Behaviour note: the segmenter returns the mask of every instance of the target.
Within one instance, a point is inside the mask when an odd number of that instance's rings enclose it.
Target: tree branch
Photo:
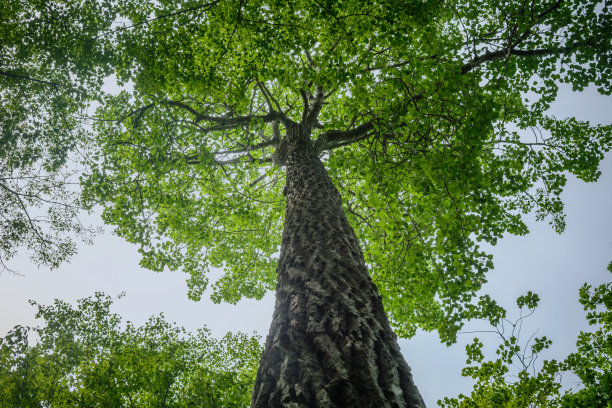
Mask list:
[[[344,131],[332,130],[322,133],[317,140],[318,147],[317,151],[330,150],[342,146],[356,142],[365,138],[368,136],[370,131],[374,129],[373,122],[367,122],[355,128]],[[320,138],[322,142],[318,142]]]
[[[309,104],[308,112],[302,124],[303,126],[308,127],[312,126],[316,121],[322,107],[324,98],[323,89],[319,84],[316,88],[316,93],[314,97]]]
[[[348,38],[349,34],[345,26],[332,11],[316,0],[312,0],[323,9],[335,19],[335,20],[340,26],[344,32],[347,38]]]
[[[306,91],[300,88],[300,94],[302,99],[303,105],[303,109],[302,118],[301,122],[304,123],[306,122],[306,119],[308,115],[309,110],[309,106],[308,95]]]
[[[272,157],[259,159],[254,157],[247,153],[247,154],[234,158],[226,160],[215,160],[215,163],[219,165],[235,164],[242,163],[273,163]],[[194,163],[188,163],[191,164],[196,164]]]
[[[274,108],[263,85],[260,81],[257,81],[257,85],[260,90],[260,91],[263,96],[270,111],[274,110]]]
[[[230,154],[237,154],[249,152],[270,146],[277,144],[280,141],[272,139],[271,140],[265,141],[251,146],[247,146],[241,149],[233,150],[229,150],[216,152],[212,153],[215,155]]]
[[[249,154],[249,152],[245,152],[247,153],[230,159],[221,160],[217,159],[213,160],[215,164],[222,166],[243,163],[272,163],[273,161],[271,157],[265,158],[256,158]],[[184,159],[186,164],[191,165],[195,165],[202,164],[197,155],[191,154],[193,155],[184,155]]]
[[[133,127],[137,127],[139,121],[145,111],[157,105],[167,105],[181,108],[192,114],[195,118],[195,123],[202,121],[206,121],[215,124],[215,126],[205,127],[200,127],[200,130],[205,133],[216,131],[233,129],[244,125],[248,125],[253,120],[259,119],[266,123],[280,121],[284,123],[288,120],[284,114],[276,111],[272,111],[264,115],[251,115],[234,117],[214,116],[201,113],[187,104],[179,101],[163,101],[156,103],[151,103],[132,112],[119,119],[119,123],[127,117],[137,115]]]
[[[507,57],[511,55],[522,57],[538,57],[550,55],[568,54],[577,49],[584,46],[590,46],[594,45],[594,40],[585,40],[587,41],[577,42],[572,45],[558,48],[525,50],[509,49],[508,48],[497,51],[488,52],[463,65],[461,70],[461,74],[465,74],[475,68],[485,63],[486,62],[499,60]]]
[[[461,74],[465,74],[475,68],[486,62],[499,60],[510,56],[510,55],[526,57],[536,57],[548,55],[563,54],[567,54],[576,49],[582,46],[592,44],[593,39],[575,43],[571,46],[568,46],[551,49],[519,50],[514,49],[533,33],[532,28],[541,23],[543,18],[547,16],[560,6],[563,0],[558,0],[548,8],[537,15],[533,24],[522,33],[514,42],[508,41],[508,45],[502,49],[497,51],[490,51],[480,56],[477,56],[463,66],[461,70]],[[509,36],[512,37],[517,33],[513,31]]]
[[[59,84],[54,82],[33,78],[29,76],[17,74],[5,71],[0,71],[0,75],[1,75],[14,79],[22,79],[27,80],[33,82],[49,85],[56,87],[57,87],[61,86]]]
[[[7,186],[0,182],[0,186],[9,192],[13,194],[22,210],[25,215],[32,232],[33,232],[36,237],[38,237],[39,241],[44,247],[51,248],[53,247],[53,242],[42,235],[40,228],[36,225],[34,220],[31,217],[26,205],[23,201],[20,194],[11,189]]]

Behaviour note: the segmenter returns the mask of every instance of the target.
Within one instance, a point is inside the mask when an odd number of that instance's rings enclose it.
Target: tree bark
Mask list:
[[[294,408],[329,407],[425,407],[424,403],[414,383],[408,366],[400,352],[396,336],[391,329],[376,287],[370,279],[358,241],[341,207],[341,198],[318,157],[309,138],[298,124],[287,129],[284,150],[287,175],[285,192],[287,202],[279,263],[277,270],[276,304],[273,319],[259,367],[252,397],[252,407],[289,407]]]

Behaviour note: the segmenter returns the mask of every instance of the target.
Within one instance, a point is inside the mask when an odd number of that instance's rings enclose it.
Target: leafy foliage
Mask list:
[[[78,406],[133,407],[241,407],[248,406],[257,363],[262,350],[257,338],[228,333],[222,340],[215,340],[205,328],[191,334],[165,321],[162,316],[152,317],[142,326],[135,326],[129,322],[122,324],[120,316],[110,312],[111,298],[100,293],[95,296],[79,300],[77,308],[57,299],[52,306],[46,306],[30,302],[38,308],[37,317],[44,319],[45,325],[32,328],[17,326],[5,337],[0,340],[0,407]],[[38,337],[38,342],[31,344],[32,337]]]
[[[462,375],[474,379],[476,383],[470,396],[461,395],[457,398],[446,398],[438,404],[443,407],[582,407],[594,407],[608,408],[612,406],[612,353],[612,283],[601,285],[593,290],[587,283],[580,290],[580,301],[587,314],[587,321],[597,329],[592,332],[581,332],[576,343],[577,351],[571,354],[564,361],[546,360],[540,365],[535,364],[543,351],[549,348],[552,342],[544,336],[538,337],[531,336],[525,344],[521,346],[520,331],[524,319],[534,313],[539,297],[531,292],[516,301],[521,310],[521,316],[514,322],[506,320],[495,328],[501,342],[496,351],[498,358],[494,360],[486,360],[482,351],[483,343],[476,337],[472,344],[466,346],[468,366],[463,369]],[[576,375],[580,381],[580,386],[562,392],[562,377],[564,373]],[[529,311],[523,316],[523,310]]]
[[[412,336],[418,327],[439,332],[443,341],[452,342],[464,320],[489,316],[496,320],[502,313],[489,296],[476,297],[494,263],[479,242],[493,245],[505,234],[527,234],[522,215],[532,211],[560,232],[565,227],[561,197],[567,171],[588,182],[599,178],[598,163],[612,145],[612,128],[546,114],[561,82],[579,90],[594,84],[604,95],[611,92],[609,4],[596,1],[464,2],[435,0],[399,2],[325,1],[272,1],[148,2],[124,0],[118,9],[125,26],[116,32],[113,64],[119,82],[133,84],[133,91],[107,97],[98,114],[96,144],[102,147],[85,182],[87,201],[104,205],[104,221],[117,227],[117,234],[141,246],[142,265],[156,271],[181,269],[189,273],[190,296],[198,299],[207,287],[206,271],[221,266],[226,274],[214,284],[211,295],[214,301],[236,302],[244,296],[258,298],[274,287],[284,201],[281,192],[284,179],[282,142],[285,128],[296,122],[311,135],[330,174],[342,194],[345,210],[362,244],[372,276],[381,293],[391,321],[400,336]]]
[[[68,160],[82,144],[87,134],[81,119],[82,112],[96,95],[105,76],[110,72],[107,63],[108,42],[96,38],[100,32],[108,29],[115,18],[112,1],[45,1],[18,0],[1,3],[0,9],[0,118],[0,266],[8,268],[4,262],[14,256],[20,247],[26,247],[32,258],[38,264],[56,267],[75,252],[73,234],[86,238],[91,231],[79,223],[78,178],[73,174],[78,171],[75,165],[65,166]]]

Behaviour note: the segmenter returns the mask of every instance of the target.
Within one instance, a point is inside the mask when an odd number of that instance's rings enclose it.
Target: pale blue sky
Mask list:
[[[4,336],[15,324],[34,325],[34,310],[27,301],[33,299],[40,303],[49,303],[56,298],[72,302],[101,290],[113,296],[125,291],[126,297],[116,302],[114,310],[128,320],[141,324],[149,316],[163,312],[167,319],[192,330],[207,325],[218,338],[230,331],[257,332],[265,339],[273,311],[273,293],[258,301],[244,301],[236,305],[215,305],[208,301],[194,302],[188,300],[184,273],[155,273],[139,268],[136,248],[107,232],[97,238],[92,246],[83,245],[71,262],[54,271],[38,269],[24,257],[8,263],[24,277],[3,273],[0,277],[0,336]],[[596,284],[612,281],[612,275],[604,270],[612,258],[612,154],[602,164],[603,175],[598,183],[588,184],[570,177],[563,198],[566,205],[567,227],[564,234],[558,235],[545,223],[530,222],[531,233],[524,237],[506,237],[493,249],[495,268],[489,275],[489,284],[484,288],[512,312],[515,298],[529,290],[539,293],[541,298],[540,306],[528,329],[536,330],[554,340],[550,357],[561,357],[572,351],[578,331],[587,327],[578,300],[578,288],[585,282]],[[471,341],[473,334],[462,336],[459,344],[449,348],[439,344],[436,335],[421,333],[411,340],[401,340],[400,344],[428,406],[434,407],[438,398],[469,392],[471,383],[459,375],[465,361],[464,344]],[[576,94],[564,89],[551,111],[559,117],[574,116],[578,119],[607,124],[612,122],[612,100],[590,91]],[[479,336],[484,340],[496,340],[491,336]],[[94,215],[91,222],[99,223]]]

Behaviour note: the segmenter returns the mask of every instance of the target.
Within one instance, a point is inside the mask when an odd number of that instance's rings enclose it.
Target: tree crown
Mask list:
[[[113,12],[103,14],[106,24],[91,26],[92,49],[106,50],[84,57],[82,65],[66,65],[69,72],[97,72],[90,67],[110,67],[125,90],[105,97],[95,119],[97,154],[93,156],[92,171],[83,178],[86,202],[103,204],[105,222],[116,226],[117,234],[140,245],[143,265],[153,270],[182,269],[189,273],[190,297],[199,298],[208,285],[207,270],[222,267],[225,274],[211,286],[213,300],[235,302],[245,296],[259,298],[274,285],[283,209],[283,145],[289,126],[298,125],[308,135],[343,197],[345,211],[357,234],[393,325],[401,336],[411,336],[418,327],[439,332],[443,340],[452,342],[463,320],[483,316],[499,319],[504,313],[486,294],[474,299],[493,263],[480,242],[493,246],[502,235],[528,232],[521,215],[533,211],[560,232],[565,227],[560,197],[568,171],[586,181],[597,180],[599,162],[612,143],[610,126],[593,125],[570,118],[555,118],[545,112],[562,82],[578,90],[592,85],[605,94],[611,94],[610,32],[609,6],[602,2],[536,0],[528,2],[387,1],[169,1],[147,2],[124,0],[100,3]]]

